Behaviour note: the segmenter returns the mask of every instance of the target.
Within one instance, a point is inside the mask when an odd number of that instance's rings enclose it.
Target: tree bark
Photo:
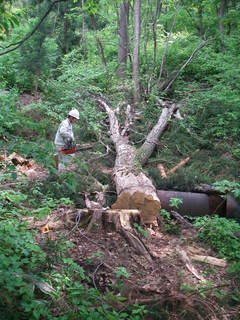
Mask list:
[[[40,72],[39,67],[37,67],[36,72],[34,83],[34,101],[37,101],[38,99],[38,90],[39,76]]]
[[[103,47],[100,39],[96,34],[96,40],[98,45],[100,57],[101,57],[102,63],[105,71],[107,74],[107,63],[106,63]],[[92,15],[92,20],[94,31],[97,32],[96,21],[94,15]]]
[[[221,2],[219,10],[219,15],[218,13],[219,19],[219,29],[220,33],[223,33],[224,31],[224,27],[223,18],[225,10],[226,4],[226,0],[221,0]]]
[[[219,30],[221,38],[221,43],[224,48],[224,24],[223,19],[225,11],[226,5],[226,1],[228,0],[221,0],[221,2],[218,14],[219,20]]]
[[[63,39],[62,53],[65,54],[68,52],[67,37],[67,35],[69,27],[69,23],[68,18],[65,18],[64,21]]]
[[[126,76],[127,59],[128,53],[128,20],[129,8],[129,4],[126,0],[121,3],[120,14],[120,24],[119,33],[118,54],[118,77],[121,78],[125,78]]]
[[[165,58],[169,42],[175,23],[176,19],[177,12],[178,13],[180,1],[178,1],[176,7],[174,14],[174,16],[172,22],[170,31],[167,38],[163,54],[162,58],[161,65],[157,82],[157,86],[158,88],[160,87],[160,83],[163,70],[163,67],[165,62]]]
[[[199,35],[202,39],[203,37],[203,19],[202,21],[203,15],[203,9],[202,4],[201,2],[198,8],[198,17],[199,21],[198,22],[198,27]]]
[[[132,62],[133,68],[133,96],[134,106],[136,106],[140,101],[140,89],[139,68],[139,60],[140,40],[140,7],[141,1],[139,0],[135,0],[134,3],[134,25],[133,46],[133,64]]]
[[[146,14],[146,15],[144,23],[144,57],[146,65],[146,73],[150,72],[149,71],[149,61],[147,52],[147,48],[149,37],[148,25],[149,21],[149,13],[151,13],[152,4],[152,0],[148,0],[148,8]]]
[[[161,9],[162,4],[162,0],[157,0],[155,15],[153,19],[152,25],[153,39],[154,43],[153,60],[153,75],[155,72],[156,65],[157,47],[157,40],[156,27],[157,21],[159,17]]]
[[[159,17],[162,5],[162,0],[157,0],[155,13],[153,17],[152,18],[152,24],[153,42],[154,46],[153,51],[153,66],[151,75],[148,82],[148,94],[150,94],[152,88],[153,82],[153,80],[155,76],[156,63],[157,53],[157,30],[156,32],[157,21]]]
[[[82,40],[83,48],[84,60],[88,59],[87,58],[86,40],[85,37],[85,19],[84,10],[82,10],[82,31],[81,29],[82,35]],[[82,8],[84,5],[84,0],[82,0],[81,5],[82,3]]]
[[[179,106],[173,103],[171,107],[164,106],[160,117],[157,123],[153,128],[149,134],[148,134],[144,143],[140,149],[138,158],[141,164],[143,165],[145,164],[152,153],[157,143],[160,136],[166,128],[169,120],[174,112],[175,111],[176,111]]]
[[[135,148],[129,144],[128,137],[121,134],[118,120],[114,111],[108,106],[106,102],[101,99],[98,99],[99,103],[103,106],[108,115],[110,123],[110,130],[111,138],[115,146],[116,152],[116,158],[113,173],[113,179],[115,183],[118,196],[116,202],[112,205],[112,209],[140,209],[142,222],[149,224],[156,223],[156,217],[160,210],[160,201],[157,195],[156,189],[151,181],[139,168],[137,162],[137,153]]]

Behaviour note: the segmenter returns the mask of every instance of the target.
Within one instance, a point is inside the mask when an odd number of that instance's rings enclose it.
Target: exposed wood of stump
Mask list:
[[[113,110],[101,99],[99,99],[100,104],[104,107],[108,115],[110,122],[110,130],[111,138],[115,146],[116,152],[116,156],[115,165],[113,171],[113,179],[115,183],[118,196],[116,202],[112,205],[112,209],[139,209],[141,213],[142,222],[149,224],[156,223],[156,217],[160,209],[160,201],[157,195],[156,189],[151,181],[139,168],[137,160],[137,153],[135,148],[129,144],[128,137],[121,134],[118,120]],[[126,130],[122,129],[124,133]]]

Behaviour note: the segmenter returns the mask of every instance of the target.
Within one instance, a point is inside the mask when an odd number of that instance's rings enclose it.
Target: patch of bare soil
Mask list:
[[[22,108],[23,107],[30,105],[30,104],[38,102],[41,99],[39,98],[36,99],[32,94],[26,93],[22,93],[24,94],[20,95],[19,100],[19,104]]]
[[[68,253],[86,272],[92,280],[92,285],[102,292],[106,293],[110,290],[126,297],[127,301],[123,304],[118,301],[114,307],[121,309],[136,303],[147,305],[151,308],[164,307],[168,306],[170,319],[238,319],[239,307],[231,308],[219,304],[218,293],[224,290],[230,295],[234,285],[228,276],[226,262],[220,259],[212,260],[197,263],[192,257],[206,257],[213,256],[213,252],[200,244],[197,240],[197,231],[193,229],[182,229],[181,236],[171,236],[161,232],[161,228],[147,229],[149,237],[145,238],[136,231],[135,235],[140,238],[150,253],[152,262],[137,253],[126,241],[124,237],[114,230],[110,231],[105,230],[102,224],[95,224],[89,232],[82,226],[87,224],[81,217],[81,211],[71,206],[61,206],[43,221],[29,221],[32,227],[39,230],[37,241],[41,243],[44,238],[57,239],[59,235],[63,235],[75,245]],[[126,270],[128,277],[118,275],[123,266]]]

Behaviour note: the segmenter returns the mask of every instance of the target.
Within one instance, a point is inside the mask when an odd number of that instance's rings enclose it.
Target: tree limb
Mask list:
[[[125,111],[126,115],[124,127],[121,133],[122,136],[124,136],[129,130],[133,123],[133,121],[131,106],[129,105],[127,105],[126,112]]]
[[[166,127],[173,113],[178,109],[179,105],[180,104],[177,104],[173,103],[171,107],[164,107],[162,111],[161,115],[157,123],[153,128],[149,134],[148,134],[144,143],[140,149],[139,152],[139,159],[142,165],[144,165],[145,164],[152,153],[161,134],[162,134]]]
[[[51,3],[47,10],[40,20],[35,26],[32,31],[27,34],[24,38],[3,48],[4,52],[0,52],[0,56],[1,56],[16,50],[17,49],[21,46],[35,33],[46,18],[49,14],[54,6],[56,4],[60,2],[66,2],[70,0],[55,0],[55,1]],[[14,47],[15,48],[13,48],[10,47]],[[7,49],[9,50],[6,50]]]
[[[175,76],[173,78],[168,84],[166,88],[165,87],[164,91],[168,91],[171,86],[175,81],[178,77],[179,75],[192,60],[197,52],[203,47],[205,46],[206,42],[204,39],[194,50],[191,55],[188,59],[177,72]]]

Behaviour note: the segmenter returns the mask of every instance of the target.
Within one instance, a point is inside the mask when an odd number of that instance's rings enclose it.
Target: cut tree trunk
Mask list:
[[[98,99],[99,103],[103,106],[107,113],[110,121],[110,130],[111,138],[115,146],[116,152],[117,153],[113,173],[113,179],[115,183],[118,196],[116,202],[112,205],[112,209],[139,209],[141,213],[141,218],[143,223],[152,224],[156,224],[156,217],[160,210],[160,201],[157,195],[156,189],[151,181],[141,170],[138,165],[137,158],[137,153],[135,148],[129,144],[128,137],[121,134],[126,131],[125,127],[121,133],[118,120],[115,113],[104,100]]]

